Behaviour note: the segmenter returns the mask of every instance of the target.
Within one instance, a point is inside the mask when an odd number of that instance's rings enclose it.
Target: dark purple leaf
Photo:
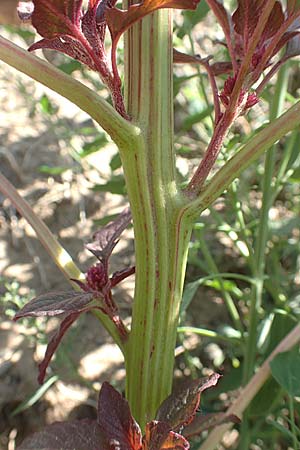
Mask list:
[[[102,386],[99,397],[98,408],[98,421],[101,431],[110,445],[116,444],[110,448],[112,449],[119,450],[139,450],[141,446],[141,432],[139,426],[131,415],[128,403],[109,383],[105,382]]]
[[[128,267],[130,268],[126,268],[120,271],[115,272],[112,276],[111,279],[111,287],[113,287],[129,276],[135,273],[135,267]]]
[[[97,23],[99,4],[103,4],[103,0],[94,0],[89,2],[89,7],[87,11],[84,15],[82,19],[82,30],[86,38],[95,52],[99,58],[103,58],[104,52],[105,52],[104,45],[105,33],[106,27],[106,23],[102,21],[101,23]]]
[[[131,213],[129,208],[127,208],[117,217],[115,221],[111,222],[98,231],[93,235],[93,242],[87,244],[86,248],[90,251],[100,260],[107,260],[111,254],[121,234],[129,224],[131,221]]]
[[[33,51],[38,49],[45,48],[62,52],[71,57],[77,60],[91,68],[92,70],[96,70],[96,68],[93,60],[86,50],[82,43],[76,40],[72,37],[67,35],[61,35],[63,36],[58,36],[52,39],[43,39],[33,44],[29,47],[29,51]]]
[[[157,10],[164,8],[187,9],[195,9],[200,0],[144,0],[143,2],[136,4],[130,6],[128,10],[121,10],[117,8],[111,8],[106,11],[106,18],[111,34],[113,41],[116,43],[124,32],[137,21]]]
[[[207,62],[207,58],[203,58],[203,59],[198,56],[195,55],[195,56],[182,53],[175,49],[173,49],[173,63],[177,64],[177,63],[200,64],[200,65],[206,62]],[[228,61],[229,62],[222,62],[212,63],[210,66],[211,71],[214,76],[216,76],[224,74],[228,74],[232,72],[232,63]]]
[[[166,440],[171,430],[171,428],[169,424],[162,422],[152,421],[146,424],[145,436],[143,438],[143,448],[146,448],[148,450],[157,450],[161,449],[162,445]]]
[[[86,65],[92,69],[100,71],[101,75],[108,74],[107,62],[104,54],[105,52],[103,45],[105,28],[104,26],[103,35],[99,36],[96,23],[96,2],[91,2],[88,10],[84,17],[82,17],[82,0],[34,0],[34,10],[31,17],[33,25],[44,39],[32,45],[29,49],[31,51],[42,48],[48,48],[62,52]]]
[[[34,6],[34,10],[31,17],[33,25],[42,37],[50,39],[62,34],[78,37],[77,36],[80,29],[80,24],[82,7],[82,0],[33,0]]]
[[[25,439],[21,445],[16,450],[111,450],[111,447],[106,442],[96,421],[87,419],[70,422],[58,422],[48,426],[42,430]]]
[[[162,404],[159,408],[156,417],[157,420],[168,423],[171,426],[172,430],[177,430],[191,422],[193,419],[200,402],[200,394],[205,390],[217,384],[220,375],[216,373],[208,377],[198,380],[192,380],[187,383],[169,396]]]
[[[279,1],[276,1],[266,24],[260,40],[264,42],[273,37],[283,23],[285,19],[282,7]]]
[[[40,295],[29,302],[15,315],[14,320],[17,320],[23,317],[33,316],[37,317],[44,316],[54,316],[64,314],[80,313],[93,308],[98,308],[103,306],[102,302],[99,302],[99,298],[95,299],[95,293],[91,292],[85,292],[68,291],[64,292],[53,292]]]
[[[250,40],[256,27],[260,15],[266,3],[266,0],[238,0],[238,6],[232,17],[235,32],[240,35],[243,39],[244,51],[246,51]],[[280,2],[276,1],[261,36],[261,40],[265,41],[274,35],[284,21],[284,16]]]
[[[238,424],[241,422],[239,418],[232,414],[228,415],[223,412],[218,413],[213,413],[202,415],[197,415],[191,423],[185,427],[182,433],[187,439],[193,436],[200,435],[202,432],[220,425],[226,423],[233,423]]]
[[[59,327],[51,339],[47,347],[45,355],[43,361],[39,365],[39,371],[38,380],[39,384],[43,384],[46,373],[47,368],[51,360],[53,355],[61,341],[64,335],[70,326],[76,321],[80,314],[81,313],[74,313],[68,315],[61,323]]]

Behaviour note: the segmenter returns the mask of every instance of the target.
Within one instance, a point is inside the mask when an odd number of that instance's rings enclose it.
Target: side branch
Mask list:
[[[122,117],[114,109],[110,104],[86,86],[50,64],[35,56],[4,38],[0,36],[0,60],[1,60],[58,93],[69,100],[90,115],[110,136],[117,146],[131,142],[140,130]]]
[[[72,279],[79,279],[83,277],[83,275],[70,256],[64,248],[63,248],[44,222],[36,215],[31,207],[26,200],[22,197],[11,183],[7,179],[0,171],[0,192],[9,199],[20,214],[24,217],[34,230],[37,235],[39,240],[65,277],[69,280]]]
[[[300,100],[294,105],[288,111],[275,120],[270,123],[247,143],[218,171],[201,191],[196,199],[190,202],[189,210],[189,214],[197,216],[200,212],[204,210],[210,205],[219,197],[235,178],[239,177],[242,172],[256,160],[277,141],[294,129],[299,127],[300,119]]]
[[[214,130],[213,136],[201,162],[198,167],[190,182],[185,190],[185,192],[188,196],[197,195],[201,192],[202,187],[206,180],[215,163],[223,144],[230,127],[238,115],[240,111],[238,109],[235,114],[231,113],[230,111],[226,111],[217,124]],[[217,115],[215,118],[217,119]]]

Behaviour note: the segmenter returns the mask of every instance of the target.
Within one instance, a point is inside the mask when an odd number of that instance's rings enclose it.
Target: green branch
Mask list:
[[[264,129],[259,132],[236,153],[211,179],[203,189],[197,198],[190,202],[189,209],[190,214],[196,216],[202,211],[212,204],[225,190],[235,178],[239,177],[241,173],[255,161],[268,149],[277,141],[294,129],[299,127],[300,119],[300,100],[284,114],[267,125]]]
[[[0,60],[8,64],[61,95],[75,104],[93,118],[111,137],[114,142],[118,145],[130,144],[139,133],[139,129],[119,115],[110,104],[86,86],[48,63],[12,43],[4,38],[0,36]]]

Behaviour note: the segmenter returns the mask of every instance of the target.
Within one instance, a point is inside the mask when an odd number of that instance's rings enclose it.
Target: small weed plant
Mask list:
[[[5,177],[0,173],[0,189],[31,224],[41,242],[72,285],[72,290],[45,293],[30,301],[17,312],[15,320],[26,317],[61,316],[60,325],[48,344],[44,359],[39,366],[38,382],[43,383],[52,357],[65,333],[81,314],[91,310],[110,334],[123,353],[126,371],[126,400],[108,383],[103,383],[99,396],[98,419],[54,424],[26,439],[18,449],[139,450],[190,449],[189,439],[208,428],[213,430],[201,442],[201,450],[212,450],[218,446],[226,430],[241,419],[240,448],[245,450],[251,447],[251,414],[249,406],[272,372],[288,398],[289,412],[283,431],[295,449],[299,449],[299,423],[293,399],[300,392],[296,374],[300,366],[298,349],[294,348],[300,338],[300,328],[295,319],[279,340],[271,321],[280,319],[279,314],[269,315],[263,304],[264,292],[279,292],[266,281],[265,261],[270,206],[287,178],[298,164],[300,103],[290,96],[290,105],[286,106],[287,61],[300,53],[299,38],[300,3],[296,0],[238,0],[229,10],[218,0],[146,0],[136,3],[130,0],[121,7],[113,0],[89,0],[86,5],[80,0],[35,0],[19,3],[19,15],[24,20],[29,20],[42,38],[25,51],[0,36],[0,59],[65,97],[90,115],[112,139],[118,148],[130,206],[114,220],[97,231],[86,246],[98,261],[83,275],[70,257]],[[215,286],[222,294],[232,321],[232,334],[218,335],[217,330],[195,330],[205,335],[238,342],[242,361],[241,391],[225,413],[197,415],[201,392],[216,385],[220,375],[215,373],[208,377],[188,382],[177,391],[172,393],[174,353],[180,311],[188,304],[199,284],[207,284],[213,273]],[[203,123],[211,118],[210,139],[196,166],[183,183],[177,172],[174,139],[173,99],[173,64],[192,64],[201,69],[200,80],[208,80],[212,102],[207,104],[207,114],[202,116]],[[234,209],[235,234],[230,229],[230,237],[247,262],[251,275],[224,274],[213,259],[206,244],[201,216],[226,191]],[[224,33],[219,45],[225,58],[219,61],[214,54],[203,57],[185,54],[173,48],[173,9],[187,10],[182,28],[176,29],[176,36],[187,35],[187,23],[191,29],[209,9]],[[262,211],[255,236],[249,236],[236,180],[267,151],[263,181]],[[96,72],[110,93],[111,103],[83,84],[32,53],[38,49],[52,49],[66,54]],[[254,114],[267,92],[272,97],[268,123],[261,126],[244,141],[231,142],[228,137],[237,120]],[[134,231],[135,249],[135,266],[121,268],[111,274],[109,260],[121,234],[132,221]],[[120,282],[135,273],[135,288],[130,329],[121,319],[113,289]],[[194,228],[207,276],[188,285],[183,293],[189,243]],[[119,42],[124,35],[124,63],[121,68],[117,58]],[[245,294],[241,293],[234,284],[238,277],[251,286]],[[243,295],[247,295],[248,316],[244,320],[239,309]],[[281,160],[276,155],[274,144],[281,140],[283,146]],[[216,216],[216,227],[228,232],[221,216]],[[270,345],[262,360],[260,350],[268,339]],[[283,362],[289,376],[281,376]],[[277,307],[281,306],[282,296],[277,296]],[[269,83],[274,76],[276,80],[275,86]],[[107,51],[107,38],[112,43]],[[189,33],[192,50],[194,44]]]

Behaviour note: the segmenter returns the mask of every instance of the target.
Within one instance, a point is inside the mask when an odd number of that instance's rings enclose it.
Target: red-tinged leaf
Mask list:
[[[113,287],[120,283],[123,280],[129,276],[135,273],[135,267],[128,267],[130,268],[126,268],[120,271],[115,272],[112,276],[111,279],[111,287]]]
[[[89,2],[89,7],[87,11],[84,15],[82,19],[82,30],[86,38],[90,44],[94,51],[101,60],[103,57],[105,52],[104,45],[105,34],[106,26],[106,22],[102,21],[98,23],[98,11],[102,7],[103,3],[107,3],[107,0],[94,0]],[[99,8],[100,2],[101,4]]]
[[[128,10],[122,10],[115,8],[108,9],[105,14],[106,18],[111,34],[113,41],[116,43],[122,34],[137,21],[149,14],[159,9],[165,8],[184,9],[195,9],[200,0],[145,0],[141,3],[130,6]]]
[[[211,64],[210,67],[213,75],[216,76],[227,74],[230,74],[232,71],[232,63],[230,62],[218,62]]]
[[[53,292],[40,295],[29,302],[15,315],[14,320],[17,320],[23,317],[29,317],[54,316],[64,314],[80,313],[90,309],[103,306],[99,299],[95,300],[95,293],[89,292],[65,291],[67,292]]]
[[[238,6],[236,10],[233,14],[232,19],[234,26],[235,32],[244,37],[245,48],[248,44],[248,40],[252,35],[257,24],[258,17],[261,10],[266,0],[238,0]]]
[[[241,422],[239,418],[232,414],[228,415],[222,412],[220,413],[213,413],[202,415],[197,415],[191,423],[185,427],[182,433],[187,438],[194,436],[200,435],[202,432],[223,424],[226,423],[233,423],[238,424]]]
[[[244,51],[247,49],[249,41],[251,38],[255,29],[262,10],[266,3],[266,0],[238,0],[238,6],[232,17],[235,32],[243,37]],[[276,1],[261,36],[261,40],[265,41],[274,35],[284,21],[284,16],[280,2]]]
[[[179,50],[173,49],[173,63],[177,64],[181,63],[196,64],[200,64],[200,65],[206,62],[207,62],[207,58],[202,58],[196,55],[188,55],[178,51]],[[228,74],[232,72],[232,63],[228,61],[229,62],[219,62],[210,64],[210,68],[213,75],[216,76],[223,74]]]
[[[29,51],[33,51],[39,49],[45,48],[54,50],[62,52],[86,65],[93,70],[96,70],[96,68],[93,60],[87,52],[81,42],[78,41],[69,36],[65,35],[64,36],[56,37],[52,39],[43,39],[33,44],[29,47]]]
[[[190,448],[189,444],[185,438],[179,434],[175,433],[171,431],[170,427],[167,423],[155,421],[152,421],[146,425],[146,432],[143,438],[142,450],[162,450],[166,449],[183,450],[187,450]]]
[[[160,450],[189,450],[190,446],[187,440],[181,435],[177,433],[171,431],[168,436],[167,438],[161,447]]]
[[[33,0],[34,6],[34,10],[31,17],[33,25],[42,37],[50,39],[63,34],[74,36],[76,37],[80,28],[80,24],[82,8],[82,0]]]
[[[279,1],[275,2],[275,3],[271,13],[265,26],[264,31],[262,34],[261,39],[264,42],[273,37],[283,23],[285,19],[281,4]]]
[[[127,208],[117,217],[115,221],[111,222],[98,231],[93,235],[93,241],[87,244],[86,248],[94,254],[99,260],[103,261],[107,261],[117,243],[119,238],[121,234],[129,224],[131,221],[131,213],[129,208]]]
[[[24,440],[22,444],[16,450],[111,450],[111,448],[106,442],[96,421],[87,419],[70,422],[58,422],[44,428],[42,431],[35,433]]]
[[[48,344],[44,359],[39,366],[39,373],[38,380],[41,385],[44,379],[47,367],[62,338],[67,330],[78,317],[82,313],[94,309],[100,309],[105,312],[107,309],[102,297],[100,298],[99,293],[91,292],[86,292],[68,291],[66,292],[54,292],[41,295],[27,303],[16,315],[14,320],[17,320],[23,317],[34,317],[49,316],[64,315],[66,316],[53,336]]]
[[[39,33],[44,39],[32,45],[28,50],[31,51],[42,48],[47,48],[62,52],[86,65],[93,70],[100,70],[100,67],[95,67],[95,56],[103,57],[103,45],[100,45],[98,33],[94,32],[96,20],[94,17],[94,24],[91,20],[87,24],[91,29],[86,37],[81,31],[82,7],[82,0],[33,0],[34,5],[34,9],[31,17],[33,25]],[[95,33],[92,42],[89,42],[90,33]],[[84,29],[88,30],[87,25]],[[91,52],[92,47],[94,52]]]
[[[115,450],[139,450],[141,447],[141,432],[139,426],[131,415],[128,403],[109,383],[105,382],[102,386],[99,397],[98,408],[98,423],[107,441],[110,445],[110,449]]]
[[[53,336],[50,341],[47,347],[45,355],[43,361],[39,365],[39,371],[38,380],[39,384],[43,384],[46,373],[47,368],[51,360],[53,355],[61,341],[64,335],[70,326],[76,321],[80,314],[81,313],[74,313],[68,315],[61,323],[58,329]]]
[[[171,430],[170,425],[164,422],[152,421],[146,424],[145,436],[143,437],[143,441],[142,446],[143,450],[159,450],[167,438]]]
[[[189,424],[193,419],[200,402],[200,394],[205,390],[217,384],[220,375],[216,373],[208,377],[198,380],[192,380],[187,383],[169,396],[162,404],[159,408],[156,417],[157,420],[168,423],[171,426],[172,430],[178,430],[183,426]]]

